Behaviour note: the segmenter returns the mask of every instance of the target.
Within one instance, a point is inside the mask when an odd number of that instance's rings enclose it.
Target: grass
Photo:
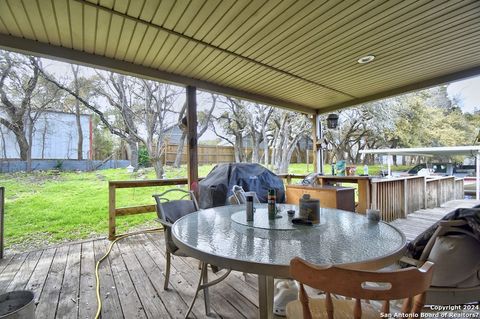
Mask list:
[[[149,169],[130,174],[124,169],[110,169],[93,172],[61,172],[58,176],[48,172],[17,173],[0,175],[0,185],[5,186],[6,192],[5,223],[5,247],[12,251],[23,251],[65,241],[78,240],[95,237],[106,236],[108,231],[108,180],[155,179],[154,172]],[[146,204],[153,204],[152,194],[162,192],[170,187],[150,187],[146,188],[126,189],[117,189],[117,207],[132,206]],[[117,233],[142,228],[148,228],[159,226],[154,221],[155,213],[122,217],[117,219]],[[177,178],[186,176],[186,168],[182,167],[178,169],[168,167],[166,171],[167,178]],[[289,173],[300,174],[308,173],[306,164],[292,164],[289,168]],[[214,165],[199,166],[199,176],[206,176]],[[372,174],[379,171],[380,167],[369,167]],[[363,173],[361,166],[356,173]],[[309,170],[313,171],[313,166],[309,165]],[[325,172],[330,173],[328,165]]]

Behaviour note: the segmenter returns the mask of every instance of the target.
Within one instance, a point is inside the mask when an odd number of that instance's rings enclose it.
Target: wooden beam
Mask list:
[[[210,82],[164,71],[128,62],[93,54],[27,39],[12,36],[4,34],[0,34],[0,48],[25,54],[38,56],[57,60],[116,72],[128,75],[154,80],[172,83],[185,86],[194,86],[202,90],[236,97],[247,100],[296,111],[308,114],[314,114],[316,110],[308,106],[299,104],[269,96],[241,90],[231,87],[224,86]]]
[[[312,129],[311,133],[313,152],[313,172],[318,172],[317,162],[317,158],[318,154],[317,153],[317,141],[318,143],[317,136],[317,118],[316,120],[317,115],[313,115],[313,117],[311,119],[311,123]],[[307,155],[308,157],[308,152]]]
[[[195,195],[198,195],[198,149],[197,144],[198,140],[197,131],[197,114],[196,91],[196,87],[192,86],[187,86],[186,89],[187,115],[187,143],[188,141],[187,155],[188,163],[187,161],[188,177],[188,181],[189,189],[195,193]]]

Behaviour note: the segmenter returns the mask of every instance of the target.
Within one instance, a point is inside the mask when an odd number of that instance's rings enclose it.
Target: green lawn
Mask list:
[[[107,235],[108,223],[108,180],[151,179],[155,178],[153,171],[149,170],[132,174],[127,173],[125,169],[110,169],[93,172],[61,172],[58,176],[47,172],[19,173],[0,175],[0,184],[6,188],[5,230],[5,242],[6,248],[15,251],[22,251],[64,241],[77,240]],[[151,187],[149,188],[123,189],[117,190],[117,207],[145,204],[154,204],[151,194],[163,192],[168,187]],[[117,219],[118,233],[140,228],[148,228],[158,226],[154,221],[155,213],[123,217]],[[184,177],[186,171],[185,167],[177,169],[167,167],[166,174],[168,178]],[[306,164],[291,164],[289,173],[302,174],[308,173]],[[199,176],[206,176],[214,165],[208,165],[199,167]],[[370,172],[380,171],[379,167],[370,167]],[[326,169],[328,174],[330,169],[327,165]],[[311,172],[314,166],[309,165]],[[360,167],[357,173],[362,173]]]

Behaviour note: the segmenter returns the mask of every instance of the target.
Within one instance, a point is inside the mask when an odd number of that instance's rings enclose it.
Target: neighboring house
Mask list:
[[[179,127],[178,125],[173,125],[172,127],[166,130],[165,131],[165,138],[170,145],[179,145],[182,135],[183,132],[182,131]]]
[[[75,114],[52,111],[46,111],[41,114],[34,127],[34,132],[32,146],[32,159],[77,159],[77,152],[78,134]],[[20,158],[18,144],[15,135],[4,126],[0,125],[0,158],[15,159]],[[83,159],[91,159],[91,152],[93,140],[91,117],[90,115],[81,115],[81,121],[83,140]]]

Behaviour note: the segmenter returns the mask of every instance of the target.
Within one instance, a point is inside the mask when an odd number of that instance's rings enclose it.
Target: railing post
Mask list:
[[[409,200],[408,196],[409,191],[408,186],[408,180],[406,177],[403,182],[403,199],[402,203],[403,207],[403,211],[402,212],[403,218],[407,218],[408,212],[409,214],[408,207],[408,200]]]
[[[5,200],[4,202],[5,194],[5,189],[4,187],[0,187],[0,259],[2,259],[4,254],[4,214]]]
[[[115,208],[116,202],[116,190],[115,186],[109,184],[109,240],[114,240],[116,237],[116,206]]]
[[[428,202],[427,187],[427,180],[425,176],[423,178],[423,209],[427,209]]]

